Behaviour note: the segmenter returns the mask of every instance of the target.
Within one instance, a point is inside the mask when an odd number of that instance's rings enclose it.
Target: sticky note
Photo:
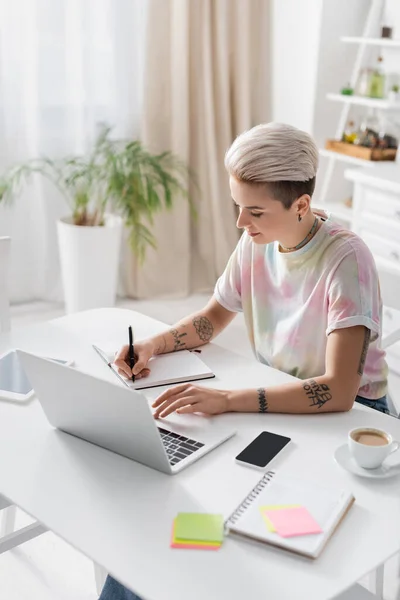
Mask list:
[[[272,523],[269,519],[265,513],[265,511],[272,510],[279,510],[287,508],[293,508],[300,507],[300,505],[292,504],[294,505],[269,505],[261,506],[259,510],[260,510],[262,516],[265,524],[267,528],[271,533],[276,532],[276,530]]]
[[[216,542],[222,543],[224,535],[224,521],[222,515],[218,515],[198,513],[179,513],[175,520],[175,540],[192,542],[193,541]]]
[[[172,533],[170,545],[171,548],[195,549],[212,550],[217,550],[221,547],[221,543],[215,542],[213,543],[209,542],[205,542],[192,540],[180,541],[176,539],[175,534],[176,520],[174,520],[172,529]]]
[[[313,534],[321,533],[322,531],[319,525],[305,507],[297,507],[293,508],[286,508],[278,510],[266,510],[265,514],[272,524],[278,534],[283,537],[288,537]]]

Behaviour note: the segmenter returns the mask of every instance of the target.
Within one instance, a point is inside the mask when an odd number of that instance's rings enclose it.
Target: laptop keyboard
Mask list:
[[[161,428],[158,428],[171,465],[174,465],[203,447],[205,445],[197,441]]]

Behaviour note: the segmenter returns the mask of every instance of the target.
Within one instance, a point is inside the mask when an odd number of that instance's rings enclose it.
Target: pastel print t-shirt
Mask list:
[[[387,393],[387,368],[384,351],[380,349],[381,302],[377,272],[373,258],[367,246],[357,235],[329,219],[322,223],[314,238],[304,247],[294,252],[284,253],[280,251],[278,242],[262,245],[254,244],[245,231],[232,255],[223,274],[217,282],[214,294],[218,302],[228,310],[236,312],[243,311],[251,343],[256,356],[259,361],[302,379],[324,375],[327,337],[333,330],[352,326],[363,325],[371,331],[371,339],[358,395],[368,399],[378,399]]]

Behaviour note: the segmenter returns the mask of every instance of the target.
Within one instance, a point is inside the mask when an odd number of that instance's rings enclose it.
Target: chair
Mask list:
[[[391,346],[400,341],[400,320],[397,325],[386,327],[387,322],[393,313],[391,313],[390,308],[400,312],[400,278],[397,272],[395,274],[386,268],[384,269],[378,267],[379,278],[384,309],[384,329],[392,329],[389,334],[382,337],[382,349],[386,350]],[[399,412],[394,405],[390,395],[390,389],[387,396],[390,413],[394,416],[399,417]]]
[[[0,495],[0,516],[2,515],[0,526],[0,554],[17,546],[45,532],[46,528],[37,521],[28,526],[14,532],[15,527],[16,507],[4,497]],[[4,333],[10,331],[10,317],[8,287],[8,272],[11,241],[9,237],[0,237],[0,333]]]
[[[38,536],[47,531],[46,527],[36,521],[30,525],[16,531],[15,532],[16,506],[4,497],[0,495],[0,554],[12,549]],[[8,279],[9,261],[11,241],[10,237],[0,237],[0,333],[5,333],[11,330],[8,287]],[[96,586],[97,590],[100,595],[107,573],[102,567],[94,563],[94,567]]]
[[[11,240],[9,237],[0,237],[0,333],[8,332],[10,329],[9,296],[8,295],[8,270],[10,250]]]

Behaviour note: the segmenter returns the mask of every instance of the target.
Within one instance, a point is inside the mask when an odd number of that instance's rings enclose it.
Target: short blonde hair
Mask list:
[[[225,154],[225,166],[230,175],[243,182],[258,184],[267,184],[273,195],[284,204],[288,209],[296,198],[305,193],[312,196],[315,186],[315,179],[318,167],[319,153],[315,142],[309,134],[290,125],[273,122],[256,126],[238,136]]]

